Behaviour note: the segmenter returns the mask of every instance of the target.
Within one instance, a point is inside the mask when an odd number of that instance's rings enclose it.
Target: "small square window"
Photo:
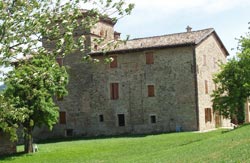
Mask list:
[[[64,99],[62,95],[56,95],[56,100],[59,101],[63,101],[63,99]]]
[[[68,137],[72,137],[73,135],[73,129],[66,129],[66,136]]]
[[[101,115],[99,115],[99,122],[104,122],[104,117],[101,113]]]
[[[125,126],[125,115],[123,114],[118,114],[118,126]]]
[[[155,115],[151,115],[150,118],[150,122],[152,123],[156,123],[156,116]]]

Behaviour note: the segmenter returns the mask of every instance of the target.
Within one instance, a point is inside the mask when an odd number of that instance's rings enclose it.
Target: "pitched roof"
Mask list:
[[[159,36],[140,38],[132,39],[120,44],[115,48],[105,53],[117,53],[133,51],[137,51],[150,49],[159,48],[173,47],[182,46],[193,45],[197,45],[202,42],[202,41],[213,33],[214,33],[217,38],[219,42],[225,50],[228,56],[228,53],[218,36],[213,28],[209,28],[207,29],[206,29],[195,31],[179,33],[165,35]],[[101,52],[94,52],[91,54],[99,54],[103,52]]]

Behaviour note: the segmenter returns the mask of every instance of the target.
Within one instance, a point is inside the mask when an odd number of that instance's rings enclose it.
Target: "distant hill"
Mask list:
[[[0,91],[1,91],[7,87],[4,85],[0,85]]]

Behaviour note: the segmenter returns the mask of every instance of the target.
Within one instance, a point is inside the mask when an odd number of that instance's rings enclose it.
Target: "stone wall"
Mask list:
[[[214,33],[204,40],[201,44],[197,46],[196,51],[197,69],[198,83],[199,115],[199,120],[200,130],[204,130],[211,129],[216,127],[216,124],[215,116],[219,116],[212,111],[212,120],[207,122],[205,122],[205,109],[208,108],[212,109],[212,101],[211,95],[213,90],[217,88],[213,81],[213,75],[218,72],[219,72],[220,68],[219,66],[218,66],[220,62],[225,63],[226,61],[226,54],[223,50],[219,45],[220,45]],[[225,119],[221,116],[217,117],[220,124],[217,125],[218,127],[220,126],[225,127],[230,125],[230,120],[226,119]],[[207,83],[207,87],[206,89],[206,85]],[[207,93],[206,91],[207,88]]]
[[[0,156],[3,155],[16,153],[16,143],[14,143],[10,141],[10,137],[2,132],[0,130]]]
[[[149,133],[174,131],[180,128],[185,131],[190,131],[197,130],[197,123],[196,114],[194,81],[193,68],[193,52],[191,47],[185,47],[181,48],[171,48],[163,50],[153,50],[154,64],[146,64],[145,53],[149,51],[114,55],[117,57],[118,68],[110,68],[109,64],[102,63],[103,55],[97,58],[101,60],[101,64],[93,64],[81,63],[81,54],[77,53],[70,55],[65,58],[64,64],[69,66],[70,82],[68,86],[69,94],[63,101],[58,101],[61,110],[66,112],[67,124],[57,124],[50,135],[55,137],[67,135],[67,131],[70,131],[72,135],[77,136],[114,135],[129,133]],[[119,99],[113,101],[110,97],[110,83],[119,83]],[[125,118],[125,126],[118,126],[118,114],[124,114]],[[155,97],[148,97],[148,85],[154,85],[155,93]],[[151,116],[155,117],[155,123],[152,123]],[[103,115],[103,122],[100,121],[100,115]]]
[[[248,98],[245,104],[245,121],[246,123],[250,123],[250,110],[249,107],[250,109],[249,99],[250,98]]]

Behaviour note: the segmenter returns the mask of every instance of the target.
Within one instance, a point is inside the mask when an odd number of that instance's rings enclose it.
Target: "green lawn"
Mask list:
[[[84,162],[93,163],[127,163],[131,162],[135,163],[140,162],[147,162],[151,163],[168,162],[250,162],[250,125],[249,125],[230,131],[220,130],[204,133],[193,133],[189,132],[165,134],[146,136],[125,137],[117,138],[109,138],[85,140],[79,140],[39,144],[39,152],[32,154],[21,154],[10,157],[1,158],[0,162],[13,162],[34,163],[38,163],[42,162],[47,163],[80,163]]]

